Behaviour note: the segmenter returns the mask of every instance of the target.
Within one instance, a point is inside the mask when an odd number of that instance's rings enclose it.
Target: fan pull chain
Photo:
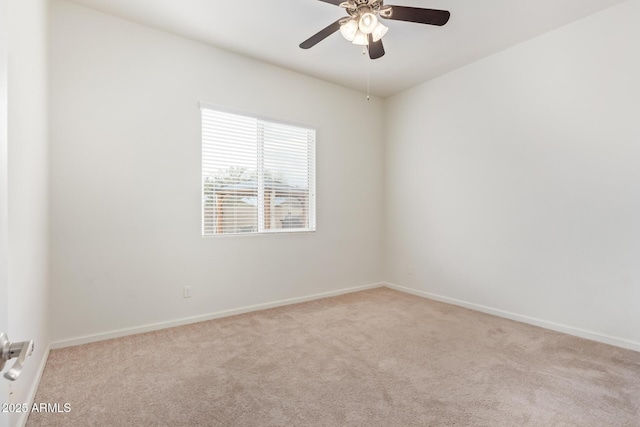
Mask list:
[[[367,101],[371,100],[370,99],[370,65],[371,61],[369,60],[367,60]]]
[[[370,63],[371,61],[366,56],[367,52],[364,48],[362,53],[365,57],[366,62],[367,84],[367,98],[366,96],[367,101],[370,101]]]

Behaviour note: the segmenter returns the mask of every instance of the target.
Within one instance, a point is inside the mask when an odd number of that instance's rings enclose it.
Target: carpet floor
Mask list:
[[[640,426],[640,353],[594,342],[382,288],[53,351],[51,351],[35,401],[72,405],[69,413],[31,412],[27,426],[493,426]]]

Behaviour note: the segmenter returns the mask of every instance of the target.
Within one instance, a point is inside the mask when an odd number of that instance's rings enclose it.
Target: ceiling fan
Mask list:
[[[332,34],[339,30],[346,39],[357,45],[367,46],[370,58],[375,59],[382,57],[385,53],[381,38],[387,33],[388,28],[379,21],[378,17],[386,19],[441,26],[445,25],[450,17],[450,11],[390,5],[384,5],[382,0],[319,0],[344,8],[349,16],[342,18],[331,24],[300,44],[301,49],[309,49]]]

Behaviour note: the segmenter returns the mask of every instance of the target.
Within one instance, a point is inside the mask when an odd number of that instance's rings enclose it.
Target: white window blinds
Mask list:
[[[315,231],[315,130],[216,110],[202,106],[202,168],[203,190],[203,235]]]

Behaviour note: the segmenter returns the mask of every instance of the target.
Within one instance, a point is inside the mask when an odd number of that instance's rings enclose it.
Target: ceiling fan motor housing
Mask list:
[[[356,17],[356,16],[360,16],[365,13],[370,13],[377,14],[380,10],[383,4],[383,0],[350,0],[339,5],[344,7],[349,15]]]

